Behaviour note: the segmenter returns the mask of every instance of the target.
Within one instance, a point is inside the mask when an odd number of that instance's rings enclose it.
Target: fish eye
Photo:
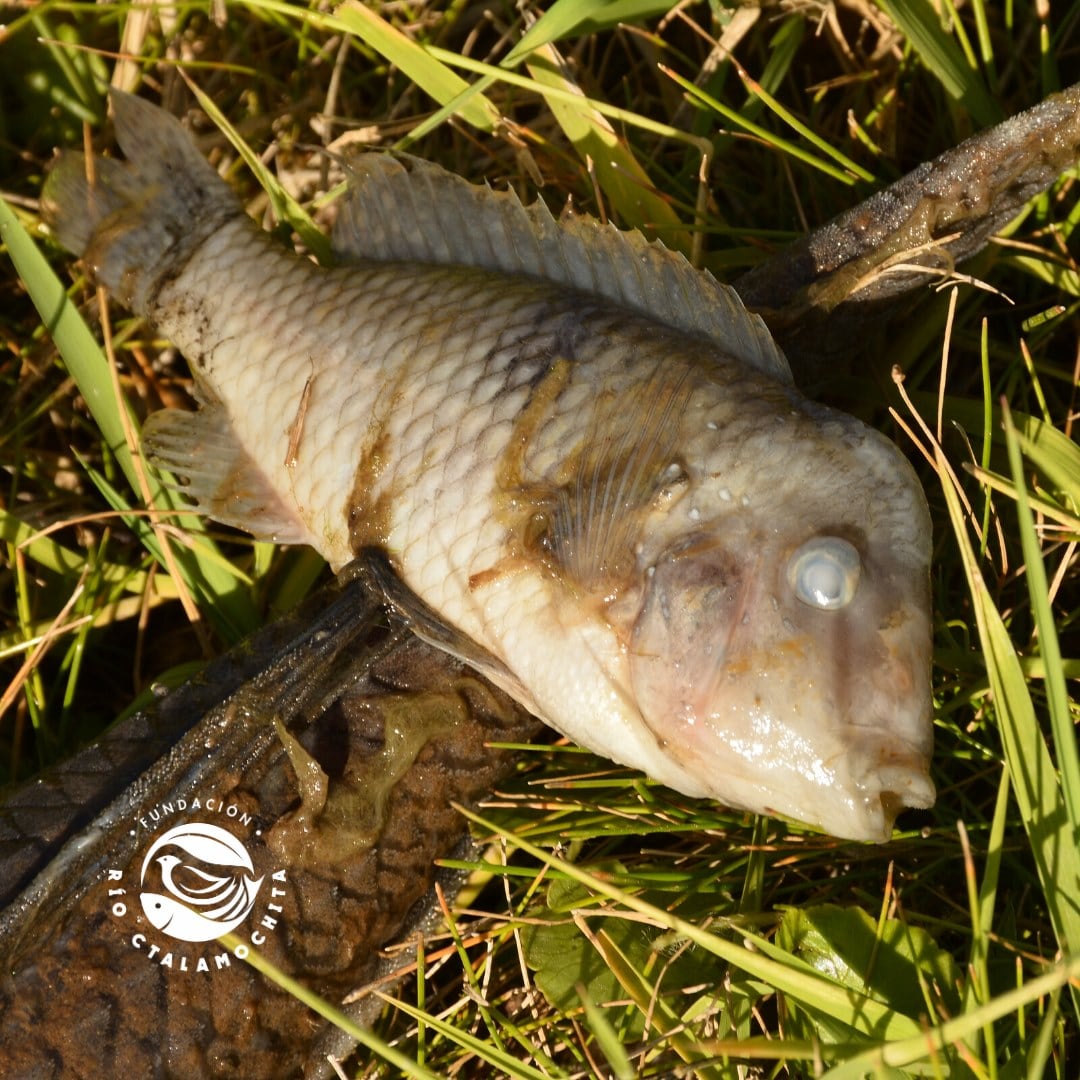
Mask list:
[[[836,610],[848,605],[854,596],[859,578],[861,566],[859,554],[852,544],[842,538],[825,536],[812,538],[797,549],[788,563],[788,579],[798,599],[809,606],[823,610]]]

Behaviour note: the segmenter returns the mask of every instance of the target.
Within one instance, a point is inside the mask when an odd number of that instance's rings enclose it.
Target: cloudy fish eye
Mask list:
[[[854,596],[858,583],[861,565],[859,555],[852,543],[838,537],[822,536],[807,541],[794,552],[788,564],[788,579],[798,599],[809,606],[823,610],[836,610],[848,605]]]

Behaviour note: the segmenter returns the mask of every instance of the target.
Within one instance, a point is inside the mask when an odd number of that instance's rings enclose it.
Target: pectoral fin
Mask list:
[[[506,461],[499,477],[514,513],[507,521],[517,535],[523,554],[547,565],[577,592],[609,595],[625,586],[636,571],[636,543],[645,528],[647,516],[663,503],[673,503],[685,489],[686,471],[678,453],[680,417],[687,407],[693,387],[693,375],[665,369],[656,372],[629,404],[618,395],[599,394],[584,439],[567,457],[567,466],[555,484],[523,481],[522,453],[516,447],[527,447],[532,439],[528,413],[522,415],[511,444],[517,456]]]

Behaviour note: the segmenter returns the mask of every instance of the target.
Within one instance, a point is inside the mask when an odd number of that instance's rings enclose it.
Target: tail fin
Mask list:
[[[112,90],[116,136],[127,161],[93,157],[93,179],[88,181],[86,156],[76,152],[63,152],[48,176],[42,195],[43,214],[65,248],[85,258],[94,277],[137,313],[148,314],[162,284],[178,273],[196,249],[225,222],[243,211],[228,187],[204,159],[180,124],[165,111],[132,95]]]

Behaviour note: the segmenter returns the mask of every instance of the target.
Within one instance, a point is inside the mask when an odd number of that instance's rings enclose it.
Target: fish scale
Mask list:
[[[538,716],[586,746],[685,792],[759,812],[786,815],[850,838],[886,840],[899,807],[931,805],[929,518],[921,488],[906,460],[889,441],[857,420],[804,399],[761,320],[747,313],[734,293],[653,242],[579,218],[556,222],[543,206],[470,185],[416,159],[369,153],[349,163],[350,189],[334,228],[338,267],[327,269],[279,248],[247,218],[174,120],[138,99],[115,94],[117,136],[128,161],[99,160],[91,188],[80,155],[65,155],[50,176],[43,202],[62,242],[86,256],[95,274],[174,342],[191,363],[201,407],[192,414],[168,409],[148,419],[143,440],[152,460],[176,474],[206,513],[264,539],[311,544],[337,569],[359,554],[378,566],[388,599],[427,639],[471,663]]]

